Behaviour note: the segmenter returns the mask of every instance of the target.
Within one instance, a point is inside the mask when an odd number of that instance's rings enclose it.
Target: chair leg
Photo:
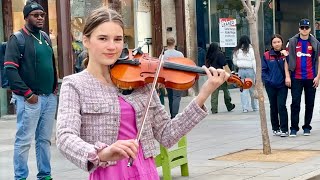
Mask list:
[[[171,168],[169,160],[169,156],[168,153],[169,153],[167,149],[161,145],[160,146],[160,151],[162,158],[162,168],[163,180],[172,180],[171,173]]]
[[[187,163],[185,164],[184,164],[180,166],[181,170],[181,176],[189,176],[188,163]]]
[[[164,162],[162,166],[163,178],[163,180],[172,180],[171,172],[171,168],[169,164],[170,163]]]
[[[184,176],[189,176],[188,163],[184,164],[180,166],[181,170],[181,175]],[[178,145],[178,147],[185,147],[185,151],[187,151],[187,141],[186,136],[184,136],[179,140]],[[187,159],[187,156],[183,157]],[[186,153],[187,155],[187,152]]]
[[[160,146],[160,153],[157,157],[156,160],[161,161],[161,163],[160,162],[156,163],[160,166],[161,165],[162,167],[163,180],[172,180],[171,171],[171,163],[172,163],[169,158],[170,151],[161,145]],[[178,147],[183,148],[184,153],[179,156],[185,156],[182,158],[185,158],[187,162],[187,155],[186,157],[187,151],[187,140],[185,136],[181,138],[178,143]],[[181,175],[182,176],[189,176],[189,174],[188,163],[187,163],[180,165]],[[159,157],[160,155],[161,159]],[[172,152],[171,155],[172,157]]]

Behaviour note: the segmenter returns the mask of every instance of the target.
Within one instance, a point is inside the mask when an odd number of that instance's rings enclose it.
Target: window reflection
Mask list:
[[[57,70],[58,68],[58,63],[57,56],[58,58],[57,45],[57,24],[56,5],[56,0],[48,0],[48,11],[49,16],[46,16],[45,22],[50,24],[49,25],[49,35],[52,42],[52,46],[54,53],[54,57],[55,55]],[[12,0],[12,4],[13,22],[13,32],[19,31],[25,24],[25,21],[23,15],[23,9],[25,5],[26,1],[27,0]]]
[[[115,10],[120,13],[123,17],[124,22],[125,26],[124,30],[125,38],[125,47],[134,48],[135,43],[134,40],[134,27],[133,0],[112,0],[112,4],[107,0],[93,0],[89,1],[81,0],[70,0],[71,10],[71,32],[72,44],[74,55],[74,62],[79,55],[84,49],[82,42],[82,35],[83,37],[82,30],[83,30],[86,18],[91,11],[102,6],[107,6],[110,8]]]

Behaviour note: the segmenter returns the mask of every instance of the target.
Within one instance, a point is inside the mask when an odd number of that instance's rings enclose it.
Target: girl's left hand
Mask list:
[[[230,75],[229,75],[222,69],[216,69],[212,67],[206,68],[204,65],[203,67],[206,72],[208,78],[207,80],[202,86],[197,97],[196,96],[196,101],[200,107],[202,107],[208,97],[228,79]]]

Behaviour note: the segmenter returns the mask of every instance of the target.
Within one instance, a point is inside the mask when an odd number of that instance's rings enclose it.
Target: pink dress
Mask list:
[[[160,179],[156,168],[154,160],[152,157],[145,159],[143,153],[140,143],[138,157],[134,161],[132,167],[127,167],[128,159],[119,160],[115,166],[109,166],[105,168],[99,166],[95,171],[91,173],[89,179],[92,180],[158,180]],[[120,97],[119,97],[121,112],[120,128],[119,131],[118,140],[133,139],[136,137],[137,131],[135,117],[135,113],[133,108],[130,104],[126,102]]]

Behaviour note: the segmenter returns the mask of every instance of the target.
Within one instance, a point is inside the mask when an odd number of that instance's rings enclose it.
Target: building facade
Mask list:
[[[303,1],[299,0],[262,0],[262,2],[258,14],[258,23],[259,43],[260,53],[263,53],[265,49],[270,49],[270,38],[274,33],[281,34],[286,42],[289,38],[298,33],[298,24],[301,18],[308,18],[313,25],[312,28],[312,32],[319,40],[320,36],[320,5],[319,0],[307,0]],[[197,28],[198,48],[206,49],[211,42],[220,42],[221,34],[219,31],[219,20],[222,18],[231,18],[236,20],[236,38],[239,39],[241,35],[250,35],[248,22],[245,17],[246,13],[240,0],[198,0],[196,5],[197,11]],[[223,47],[228,63],[232,65],[232,51],[234,47]]]
[[[76,55],[83,49],[82,44],[82,31],[86,17],[91,10],[101,6],[107,6],[116,10],[124,16],[125,28],[125,46],[131,49],[143,44],[143,42],[149,42],[143,47],[143,51],[149,53],[153,56],[158,57],[163,47],[166,47],[166,39],[173,36],[177,42],[177,49],[184,53],[185,56],[193,60],[200,66],[204,64],[204,59],[207,48],[211,42],[220,42],[219,21],[222,18],[228,18],[235,19],[236,23],[236,37],[235,41],[237,41],[241,35],[250,35],[247,19],[240,0],[176,0],[172,1],[164,0],[34,0],[42,5],[47,12],[47,23],[44,29],[51,37],[58,67],[59,77],[62,78],[67,75],[74,73],[74,64]],[[258,28],[259,34],[259,45],[261,54],[266,49],[270,47],[270,38],[272,34],[278,33],[283,36],[285,41],[298,32],[298,23],[301,18],[309,18],[314,26],[312,26],[313,34],[320,39],[320,4],[319,0],[264,0],[259,10]],[[26,0],[2,0],[0,4],[1,13],[0,14],[0,41],[6,41],[12,33],[18,30],[24,25],[24,21],[22,11],[25,4]],[[0,88],[0,102],[1,116],[7,112],[12,113],[12,107],[7,104],[11,93],[6,90]],[[222,47],[228,62],[232,69],[232,51],[234,47]]]
[[[185,37],[182,33],[184,29],[179,23],[181,23],[180,19],[184,18],[184,11],[179,10],[180,15],[177,22],[170,19],[176,20],[175,13],[166,21],[162,21],[163,17],[166,13],[175,12],[171,2],[158,0],[68,0],[33,0],[43,6],[47,14],[44,30],[49,34],[52,41],[58,71],[60,79],[67,75],[74,73],[74,65],[77,54],[83,50],[82,41],[82,30],[85,23],[86,17],[91,10],[103,6],[107,6],[119,12],[123,17],[125,25],[125,47],[132,49],[147,42],[141,50],[154,56],[158,57],[162,49],[164,40],[167,35],[163,35],[163,31],[170,36],[175,36],[178,40],[178,47],[185,51]],[[7,41],[11,34],[22,28],[25,22],[23,18],[23,8],[27,0],[1,0],[0,7],[1,11],[0,20],[0,41]],[[10,114],[14,113],[13,106],[9,104],[11,93],[9,90],[1,89],[0,94],[1,115]],[[184,0],[178,0],[173,3],[179,7],[183,7]],[[175,34],[180,31],[178,38]],[[163,14],[162,9],[166,9]],[[179,28],[176,29],[177,24]]]

